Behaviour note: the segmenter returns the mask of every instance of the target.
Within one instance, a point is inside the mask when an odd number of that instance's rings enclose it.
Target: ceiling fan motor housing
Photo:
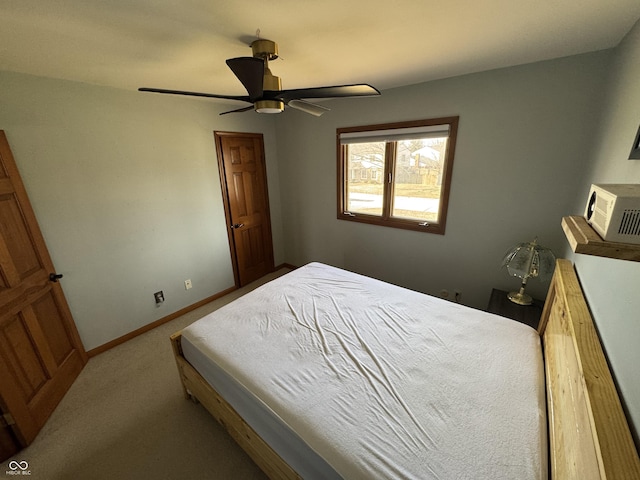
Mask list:
[[[280,77],[273,75],[268,68],[265,68],[263,79],[263,91],[278,91],[282,90],[281,80]]]

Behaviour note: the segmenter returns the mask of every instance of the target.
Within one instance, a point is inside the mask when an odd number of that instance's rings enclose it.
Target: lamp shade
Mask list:
[[[535,278],[539,277],[542,280],[548,279],[553,272],[555,265],[555,256],[551,250],[538,244],[537,238],[530,242],[520,243],[509,250],[504,257],[501,265],[506,268],[509,275],[520,278],[522,283],[519,292],[510,292],[508,296],[510,300],[516,303],[524,305],[528,305],[532,303],[532,298],[523,292],[529,278]]]

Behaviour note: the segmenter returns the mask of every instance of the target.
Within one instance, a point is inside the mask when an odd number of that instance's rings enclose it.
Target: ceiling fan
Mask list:
[[[246,102],[253,105],[221,113],[220,115],[248,111],[253,109],[260,113],[281,113],[286,106],[317,116],[321,115],[330,109],[323,106],[306,101],[308,99],[366,96],[381,95],[377,89],[367,84],[348,85],[282,90],[280,78],[272,74],[267,63],[278,58],[278,47],[276,43],[270,40],[258,39],[251,43],[253,57],[239,57],[226,60],[226,63],[247,90],[248,95],[225,95],[142,87],[139,91],[226,99]]]

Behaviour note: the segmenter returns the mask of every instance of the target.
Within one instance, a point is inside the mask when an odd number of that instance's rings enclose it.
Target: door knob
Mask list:
[[[59,281],[57,280],[63,277],[63,275],[62,274],[50,273],[49,276],[49,280],[52,282],[56,283]]]
[[[236,229],[240,228],[244,226],[244,223],[238,223],[231,226],[232,229]]]

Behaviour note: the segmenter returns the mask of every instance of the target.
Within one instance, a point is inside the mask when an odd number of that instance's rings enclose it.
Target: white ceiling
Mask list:
[[[0,70],[12,71],[134,90],[140,86],[228,94],[244,94],[242,87],[224,62],[228,58],[251,55],[249,45],[259,28],[261,37],[277,41],[281,58],[271,63],[271,71],[282,78],[284,89],[368,82],[381,90],[430,80],[615,47],[640,17],[640,0],[312,0],[98,0],[1,0],[0,5]]]

